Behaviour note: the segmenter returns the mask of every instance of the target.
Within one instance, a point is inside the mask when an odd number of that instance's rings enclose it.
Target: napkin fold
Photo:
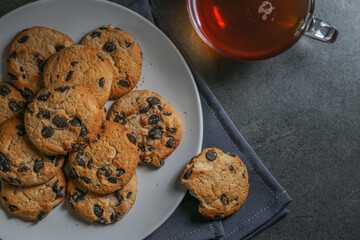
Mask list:
[[[138,0],[127,7],[146,18],[153,23],[165,33],[173,42],[182,54],[191,70],[199,91],[202,106],[204,131],[203,142],[203,148],[214,147],[221,149],[225,152],[234,152],[239,156],[247,167],[248,171],[250,188],[248,197],[244,205],[234,214],[224,219],[215,221],[206,219],[199,214],[197,209],[198,201],[187,193],[184,199],[172,215],[153,233],[146,240],[156,240],[160,239],[175,240],[238,239],[249,239],[276,222],[288,213],[286,206],[292,199],[266,168],[235,126],[211,91],[203,78],[197,71],[184,50],[176,39],[170,32],[151,2],[151,0]]]

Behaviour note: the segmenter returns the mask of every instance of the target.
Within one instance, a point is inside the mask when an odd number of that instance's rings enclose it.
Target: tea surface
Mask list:
[[[260,56],[269,55],[283,51],[299,37],[299,32],[304,23],[305,18],[308,12],[309,4],[309,0],[271,0],[267,1],[261,0],[197,0],[196,9],[198,16],[199,26],[203,33],[216,47],[233,55],[248,58],[255,58]]]

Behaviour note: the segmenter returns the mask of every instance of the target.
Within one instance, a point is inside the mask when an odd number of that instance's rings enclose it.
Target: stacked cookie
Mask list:
[[[29,220],[41,220],[49,213],[51,209],[63,201],[66,188],[70,204],[74,212],[86,221],[107,224],[121,219],[132,207],[136,199],[137,187],[136,169],[139,163],[145,163],[159,167],[163,166],[167,157],[175,150],[181,141],[182,133],[181,120],[176,110],[157,93],[146,90],[131,91],[136,85],[141,74],[142,54],[138,43],[126,32],[110,25],[97,28],[85,36],[80,45],[75,45],[69,37],[55,30],[42,27],[35,27],[25,30],[18,34],[11,46],[8,55],[8,67],[9,77],[14,86],[6,83],[0,84],[0,104],[4,109],[0,115],[2,123],[0,130],[0,170],[2,203],[11,214]],[[66,155],[68,159],[71,171],[66,182],[64,173],[61,169]],[[108,121],[104,104],[110,99],[116,100],[110,111]]]

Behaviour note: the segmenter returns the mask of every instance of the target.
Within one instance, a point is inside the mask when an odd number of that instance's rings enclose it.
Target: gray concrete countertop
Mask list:
[[[336,43],[331,45],[322,43],[304,37],[291,49],[277,57],[262,62],[244,63],[222,57],[204,44],[194,31],[188,19],[184,0],[152,0],[163,18],[185,49],[232,120],[274,176],[284,187],[294,200],[288,207],[291,212],[283,219],[258,235],[253,239],[359,239],[360,235],[360,105],[360,5],[358,0],[340,0],[334,1],[316,0],[315,16],[335,25],[339,30],[340,34]],[[26,3],[32,0],[0,0],[0,16]],[[126,5],[132,0],[116,0],[115,2]]]

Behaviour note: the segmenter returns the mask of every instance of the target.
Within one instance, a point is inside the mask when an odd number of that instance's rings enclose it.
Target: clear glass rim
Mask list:
[[[222,55],[238,60],[243,61],[259,61],[271,58],[277,56],[282,53],[286,51],[296,44],[299,40],[304,34],[308,25],[309,21],[312,19],[314,11],[315,5],[315,0],[308,0],[309,4],[306,18],[297,37],[296,37],[278,51],[276,51],[266,54],[254,57],[249,57],[239,56],[231,53],[219,48],[214,44],[212,42],[201,29],[201,24],[196,12],[196,0],[187,0],[187,10],[190,21],[198,35],[206,44],[216,51]]]

